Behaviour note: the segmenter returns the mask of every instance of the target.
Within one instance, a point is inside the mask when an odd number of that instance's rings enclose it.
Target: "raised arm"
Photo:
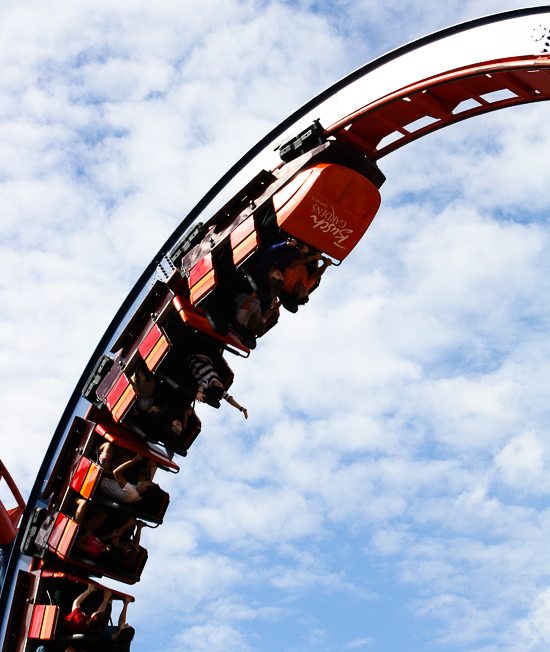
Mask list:
[[[72,605],[72,612],[76,609],[80,609],[81,605],[84,601],[90,594],[96,590],[96,588],[93,584],[89,584],[87,589],[80,595],[75,599]]]
[[[118,622],[118,631],[114,633],[111,637],[112,641],[117,642],[121,635],[124,630],[129,629],[133,629],[128,625],[126,621],[127,615],[127,610],[128,604],[133,600],[129,597],[124,597],[124,605],[121,611]],[[130,637],[127,641],[132,639]]]
[[[228,396],[224,398],[228,403],[237,409],[244,414],[246,420],[248,418],[248,414],[246,408],[243,407],[235,401],[235,400],[232,396]]]
[[[131,601],[131,598],[127,596],[127,597],[124,598],[124,604],[119,617],[118,622],[118,628],[122,627],[126,625],[127,611],[128,605]]]
[[[101,541],[108,541],[117,539],[128,529],[136,524],[136,520],[135,517],[131,517],[125,524],[120,527],[115,529],[111,534],[100,537]]]
[[[272,315],[276,313],[281,305],[280,299],[276,301],[274,301],[272,305],[267,309],[263,312],[262,317],[264,320],[268,320]]]
[[[323,264],[319,267],[318,267],[316,271],[309,275],[310,282],[315,283],[320,280],[321,277],[327,268],[329,266],[332,264],[332,260],[328,258],[323,258]]]
[[[138,478],[138,482],[142,482],[146,480],[152,481],[156,473],[157,467],[156,463],[152,460],[149,460],[146,467],[142,469],[139,473]]]
[[[103,600],[101,604],[97,610],[97,612],[101,612],[99,613],[105,612],[107,606],[110,602],[111,601],[112,593],[110,590],[105,590],[103,596]]]
[[[132,543],[135,547],[137,549],[139,548],[141,533],[144,526],[145,528],[145,523],[141,521],[137,521],[136,524],[136,531],[132,540]]]
[[[133,465],[142,459],[142,455],[138,454],[135,457],[120,465],[113,470],[113,474],[119,485],[123,488],[126,486],[127,482],[124,476],[124,472]]]

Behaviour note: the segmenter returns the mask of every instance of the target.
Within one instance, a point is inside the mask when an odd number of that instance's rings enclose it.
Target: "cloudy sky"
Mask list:
[[[382,207],[365,239],[341,268],[330,270],[308,305],[297,315],[286,314],[248,361],[228,360],[237,375],[232,393],[250,411],[248,421],[227,405],[217,412],[201,405],[203,431],[177,475],[161,478],[173,499],[164,526],[143,534],[150,558],[129,615],[138,632],[132,649],[186,652],[434,651],[545,652],[550,644],[550,444],[548,438],[550,258],[548,105],[542,104],[500,111],[445,129],[383,159]],[[384,0],[256,0],[78,0],[3,0],[0,7],[0,250],[1,456],[27,496],[49,441],[76,382],[111,318],[152,256],[199,199],[236,160],[292,111],[355,68],[398,46],[448,25],[524,4],[510,0]]]

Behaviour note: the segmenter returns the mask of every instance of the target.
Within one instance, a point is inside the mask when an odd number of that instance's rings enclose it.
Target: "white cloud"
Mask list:
[[[544,467],[544,449],[535,433],[527,432],[518,435],[509,441],[506,445],[497,455],[495,459],[496,465],[506,482],[515,489],[524,490],[528,487],[530,491],[535,493],[539,490],[548,491],[545,480]]]
[[[538,594],[533,602],[532,609],[526,618],[519,623],[519,632],[522,640],[520,644],[522,649],[528,650],[541,649],[541,646],[547,646],[550,639],[550,629],[549,625],[550,607],[550,589],[547,589]]]
[[[181,648],[175,647],[175,649],[204,651],[213,652],[224,652],[227,650],[233,650],[238,651],[250,649],[243,634],[229,626],[216,623],[205,625],[198,625],[189,628],[176,638],[176,645],[183,644]]]

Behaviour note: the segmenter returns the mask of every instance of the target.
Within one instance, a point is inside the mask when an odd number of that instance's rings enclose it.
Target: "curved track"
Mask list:
[[[18,570],[28,568],[31,558],[21,550],[30,520],[37,507],[45,507],[53,471],[77,419],[86,417],[91,404],[81,396],[101,358],[123,347],[129,324],[141,314],[139,308],[153,286],[164,286],[175,275],[174,254],[186,234],[196,222],[221,224],[228,214],[233,220],[227,228],[230,232],[251,214],[243,206],[243,199],[252,196],[258,205],[266,192],[271,202],[270,187],[283,188],[308,157],[310,151],[328,140],[374,162],[412,141],[435,130],[476,115],[511,106],[550,99],[550,7],[538,7],[498,14],[452,27],[421,39],[387,54],[357,70],[313,99],[273,130],[228,171],[178,227],[148,266],[119,310],[88,363],[55,432],[31,493],[5,574],[0,606],[2,651],[25,649],[13,627],[9,637],[8,625]],[[379,186],[384,178],[372,167],[371,180]],[[171,463],[163,453],[156,460],[169,471]],[[191,261],[194,266],[203,254],[205,249]],[[222,334],[222,342],[227,343],[229,338]],[[174,283],[170,297],[177,293]]]

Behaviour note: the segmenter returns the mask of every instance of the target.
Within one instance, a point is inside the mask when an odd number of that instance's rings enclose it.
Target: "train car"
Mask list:
[[[233,331],[222,336],[214,332],[205,316],[191,305],[187,297],[177,294],[177,284],[168,285],[158,281],[153,286],[140,307],[134,314],[113,345],[114,358],[104,355],[94,370],[83,392],[83,396],[95,406],[103,418],[130,430],[147,441],[162,444],[170,454],[185,455],[200,432],[201,425],[193,406],[197,393],[198,384],[192,373],[189,363],[190,356],[198,354],[205,355],[211,359],[225,391],[233,383],[233,373],[223,356],[225,350],[242,355],[248,355],[250,351]],[[205,397],[206,402],[215,407],[221,406],[218,399]]]
[[[296,312],[300,303],[286,285],[274,291],[263,262],[272,247],[289,243],[301,250],[293,265],[309,261],[311,273],[315,273],[314,261],[323,258],[338,265],[348,256],[369,227],[380,205],[379,188],[386,179],[376,164],[351,147],[324,137],[322,126],[317,122],[280,148],[281,162],[274,170],[261,172],[208,221],[185,236],[169,253],[170,259],[188,286],[183,291],[193,307],[205,315],[213,331],[220,336],[236,332],[242,344],[253,350],[256,339],[276,324],[278,315],[275,311],[267,316],[264,328],[251,328],[238,321],[236,297],[255,295],[259,301],[263,312],[267,312],[277,299],[289,311]],[[181,287],[175,271],[167,281],[168,285]]]
[[[126,593],[109,589],[80,575],[44,569],[30,571],[20,571],[17,578],[15,591],[14,606],[8,625],[8,635],[6,639],[5,652],[33,652],[37,650],[48,650],[65,652],[71,645],[75,650],[121,652],[127,652],[130,648],[134,628],[128,627],[125,635],[116,635],[121,628],[115,624],[112,611],[114,605],[121,609],[122,620],[126,621],[126,606],[135,599]],[[67,623],[75,603],[83,595],[80,605],[83,612],[89,616],[101,609],[104,599],[106,603],[104,611],[109,623],[98,636],[90,632],[77,632]]]
[[[157,469],[178,473],[179,468],[163,450],[145,441],[130,431],[102,419],[103,415],[97,410],[95,420],[75,418],[68,437],[42,493],[48,507],[37,507],[27,531],[23,546],[24,553],[35,557],[37,566],[71,571],[99,577],[105,576],[130,584],[138,581],[147,560],[147,551],[139,544],[141,528],[148,524],[155,527],[161,524],[169,504],[169,495],[152,481]],[[133,488],[133,495],[121,488],[123,484]]]

